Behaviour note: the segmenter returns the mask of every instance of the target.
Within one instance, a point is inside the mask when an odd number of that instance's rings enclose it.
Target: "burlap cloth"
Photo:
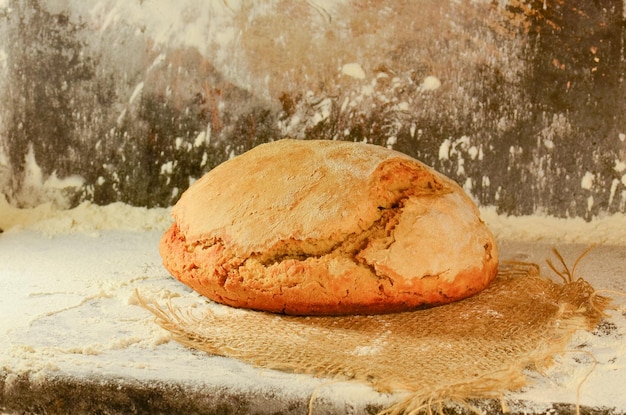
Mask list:
[[[554,356],[564,351],[573,333],[580,329],[591,329],[598,324],[609,301],[595,294],[593,288],[582,279],[575,280],[569,273],[561,274],[564,283],[556,283],[540,275],[538,266],[525,263],[508,263],[500,266],[499,275],[488,288],[476,296],[448,305],[404,313],[369,316],[323,317],[294,317],[251,311],[239,311],[236,319],[230,312],[216,312],[210,307],[185,309],[167,304],[163,307],[155,302],[139,298],[141,303],[156,316],[157,323],[169,331],[174,339],[189,347],[217,355],[232,357],[260,367],[313,375],[333,379],[362,381],[382,392],[397,393],[398,402],[381,413],[390,414],[428,412],[445,402],[462,402],[476,398],[501,398],[506,391],[518,389],[527,384],[525,369],[542,369],[551,363]]]

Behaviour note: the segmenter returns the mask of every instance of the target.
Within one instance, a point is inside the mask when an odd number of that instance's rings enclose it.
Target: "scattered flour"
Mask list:
[[[357,63],[351,63],[343,65],[342,70],[342,74],[352,77],[356,79],[365,79],[365,73],[361,66]]]
[[[169,334],[152,322],[152,316],[137,305],[135,290],[139,290],[144,296],[191,307],[206,303],[204,299],[169,276],[162,266],[157,247],[162,233],[171,222],[168,209],[149,209],[133,207],[119,203],[103,206],[84,203],[72,210],[57,210],[51,204],[23,210],[16,209],[0,198],[0,273],[0,315],[10,317],[0,320],[0,368],[8,372],[7,382],[16,374],[29,373],[31,377],[45,379],[47,374],[61,373],[87,377],[95,372],[103,376],[116,376],[149,382],[153,380],[197,383],[211,387],[225,387],[243,391],[273,391],[281,396],[298,396],[305,399],[316,393],[325,399],[348,400],[351,406],[368,402],[389,402],[389,396],[379,394],[364,385],[349,383],[333,383],[303,375],[258,370],[235,360],[193,353],[169,339]],[[529,371],[536,385],[507,396],[520,412],[546,412],[553,402],[576,403],[579,385],[581,405],[609,406],[626,412],[626,397],[622,391],[626,367],[626,307],[622,305],[611,312],[609,323],[593,333],[580,333],[572,342],[571,351],[557,357],[555,365],[543,376]],[[543,217],[506,217],[497,215],[494,208],[481,208],[482,215],[499,240],[510,241],[522,252],[532,246],[556,241],[562,244],[596,243],[620,246],[626,245],[626,216],[616,215],[592,221]],[[357,355],[373,354],[385,338],[379,338],[353,351]],[[618,271],[606,272],[602,266],[597,266],[601,278],[619,278]],[[214,305],[220,313],[238,312],[223,306]],[[622,290],[625,282],[617,281],[614,286]]]
[[[427,76],[423,81],[420,87],[422,91],[433,91],[439,89],[441,86],[441,82],[437,77],[433,76]]]
[[[592,245],[626,245],[626,215],[619,213],[600,218],[595,218],[588,222],[581,218],[558,218],[538,215],[526,216],[508,216],[498,215],[494,207],[481,207],[481,216],[498,240],[507,240],[533,242],[532,241],[551,243],[557,242],[563,244],[572,243]]]
[[[581,181],[581,188],[588,190],[590,190],[593,186],[594,181],[595,179],[595,175],[587,171],[583,177]]]
[[[9,204],[4,196],[0,194],[0,231],[36,230],[48,236],[78,232],[96,232],[104,230],[131,230],[136,231],[159,230],[165,230],[170,223],[169,209],[163,208],[149,209],[131,206],[121,203],[115,203],[105,206],[99,206],[88,202],[84,202],[75,208],[67,210],[60,210],[52,203],[45,203],[34,208],[18,209]]]

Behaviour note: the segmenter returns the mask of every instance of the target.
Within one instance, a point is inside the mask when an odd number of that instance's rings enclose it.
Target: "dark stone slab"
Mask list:
[[[265,395],[217,388],[204,388],[200,385],[188,385],[158,381],[142,382],[126,378],[76,378],[65,375],[33,380],[26,375],[15,376],[8,382],[6,373],[0,372],[0,412],[11,414],[100,414],[105,415],[152,414],[247,415],[303,415],[308,413],[309,403],[307,399],[288,397],[277,393]],[[492,415],[522,415],[537,414],[567,415],[576,413],[576,405],[555,403],[543,405],[525,401],[506,401],[506,407],[497,399],[469,400],[466,404],[448,404],[441,406],[444,414],[468,415],[475,414],[475,410]],[[313,403],[313,415],[344,415],[347,409],[334,402],[321,399]],[[611,408],[596,408],[581,406],[579,410],[581,415],[623,415],[624,413]],[[377,404],[366,404],[358,410],[365,415],[374,415],[385,408]],[[438,411],[436,404],[431,410]]]
[[[160,381],[142,382],[127,378],[108,378],[104,377],[84,378],[62,375],[41,379],[33,380],[26,374],[15,376],[7,383],[7,374],[0,376],[1,394],[0,409],[7,413],[52,414],[201,414],[209,415],[236,414],[267,414],[280,415],[305,413],[308,402],[283,396],[258,394],[253,391],[248,393],[225,388],[209,387],[205,388],[201,385],[187,385]]]

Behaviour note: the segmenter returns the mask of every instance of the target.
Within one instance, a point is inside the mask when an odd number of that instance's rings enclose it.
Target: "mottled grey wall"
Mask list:
[[[366,141],[400,150],[423,161],[458,181],[482,205],[495,205],[501,213],[586,217],[626,211],[626,33],[623,0],[508,1],[495,4],[418,1],[314,1],[270,0],[254,2],[182,0],[134,1],[110,0],[79,1],[9,0],[0,5],[0,189],[13,204],[27,206],[49,201],[68,206],[87,200],[102,204],[118,201],[149,207],[171,205],[193,181],[219,163],[262,142],[287,137]]]

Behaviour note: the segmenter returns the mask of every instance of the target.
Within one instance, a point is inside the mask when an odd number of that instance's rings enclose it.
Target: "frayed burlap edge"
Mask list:
[[[469,314],[486,310],[471,308],[472,299],[431,309],[383,316],[319,317],[314,318],[285,316],[252,311],[233,310],[236,314],[216,312],[210,308],[181,308],[168,302],[163,306],[136,293],[139,304],[155,315],[157,324],[170,332],[173,339],[188,347],[216,355],[236,358],[258,367],[312,375],[333,380],[350,380],[363,382],[381,392],[397,394],[397,403],[379,413],[385,415],[429,413],[435,411],[442,413],[443,404],[458,403],[475,412],[480,412],[468,404],[469,399],[500,399],[504,405],[503,397],[506,392],[520,389],[529,383],[524,371],[530,368],[542,371],[552,364],[555,356],[564,352],[571,337],[577,330],[591,330],[599,323],[611,300],[596,294],[592,286],[584,280],[574,278],[575,267],[570,271],[556,250],[564,269],[560,271],[550,262],[550,266],[563,280],[563,284],[557,284],[539,275],[539,267],[533,263],[511,262],[501,265],[498,277],[501,281],[528,281],[533,286],[540,285],[539,294],[534,294],[527,300],[545,304],[552,312],[546,324],[539,324],[531,340],[524,334],[524,341],[532,343],[523,347],[504,345],[515,349],[514,357],[495,368],[490,367],[474,376],[461,375],[461,380],[430,385],[383,370],[377,373],[366,369],[373,360],[356,368],[341,363],[349,359],[357,359],[374,350],[377,340],[383,339],[391,321],[414,318],[420,313],[435,313],[448,307],[462,307],[468,303]],[[361,336],[363,331],[370,330],[369,326],[376,326],[372,332],[379,336],[372,342],[362,339],[356,342],[367,346],[347,347],[354,355],[341,354],[328,357],[345,340]],[[326,342],[329,336],[338,337],[337,344],[329,346],[328,353],[308,351]],[[487,335],[487,339],[479,337],[477,341],[484,342],[484,349],[488,352],[501,343]],[[272,343],[281,341],[287,335],[292,335],[294,341],[291,347]],[[503,336],[515,336],[516,327],[507,329]],[[402,349],[395,348],[387,353],[402,353]],[[453,369],[447,378],[455,378]],[[487,308],[487,314],[497,312]],[[379,359],[374,353],[372,359]]]

